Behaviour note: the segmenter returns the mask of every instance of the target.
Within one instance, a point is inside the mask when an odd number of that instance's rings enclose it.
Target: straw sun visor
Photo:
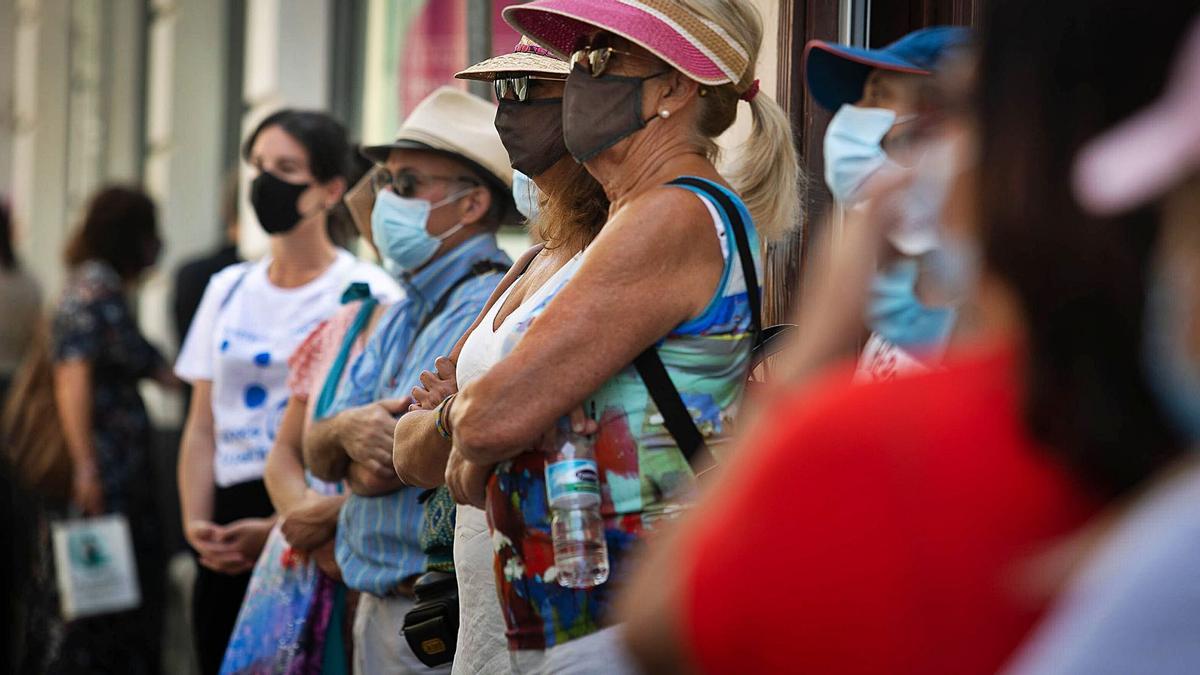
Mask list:
[[[502,74],[536,75],[552,79],[564,79],[570,74],[570,65],[546,49],[523,37],[511,53],[499,55],[471,66],[457,73],[455,77],[459,79],[486,81],[493,81]]]

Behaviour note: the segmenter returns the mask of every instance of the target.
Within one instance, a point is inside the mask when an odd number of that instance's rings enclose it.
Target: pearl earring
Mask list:
[[[662,109],[659,113],[659,117],[663,119],[666,119],[670,117],[670,111],[666,109]]]

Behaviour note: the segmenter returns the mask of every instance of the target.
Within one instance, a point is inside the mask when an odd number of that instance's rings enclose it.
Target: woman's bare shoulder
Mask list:
[[[712,262],[721,265],[721,248],[713,223],[713,216],[702,197],[687,189],[677,186],[663,185],[647,191],[626,204],[615,213],[593,244],[594,248],[616,246],[623,249],[634,248],[627,254],[639,257],[670,256],[687,265]]]

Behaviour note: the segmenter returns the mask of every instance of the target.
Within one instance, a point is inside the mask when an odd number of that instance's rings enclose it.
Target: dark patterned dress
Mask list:
[[[90,261],[78,266],[69,280],[52,322],[52,358],[57,363],[82,359],[92,365],[92,437],[107,513],[125,513],[130,525],[143,598],[141,608],[132,611],[71,622],[63,627],[63,639],[49,673],[155,673],[159,671],[165,560],[161,523],[153,499],[154,478],[150,459],[152,441],[150,420],[138,389],[138,382],[166,366],[162,356],[141,334],[124,296],[120,276],[106,263]]]

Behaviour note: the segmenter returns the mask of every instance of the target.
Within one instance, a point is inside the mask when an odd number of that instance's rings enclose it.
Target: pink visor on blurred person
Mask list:
[[[733,82],[738,93],[746,92],[754,83],[745,80],[752,71],[748,53],[737,42],[715,23],[670,0],[538,0],[529,3],[507,7],[502,16],[514,29],[567,60],[574,51],[587,46],[588,36],[600,29],[625,38],[641,46],[697,82],[712,86]]]
[[[1182,180],[1192,171],[1200,168],[1200,18],[1196,19],[1176,59],[1165,93],[1157,102],[1085,145],[1077,158],[1073,178],[1076,197],[1086,209],[1100,215],[1112,214],[1138,206],[1158,196]]]

